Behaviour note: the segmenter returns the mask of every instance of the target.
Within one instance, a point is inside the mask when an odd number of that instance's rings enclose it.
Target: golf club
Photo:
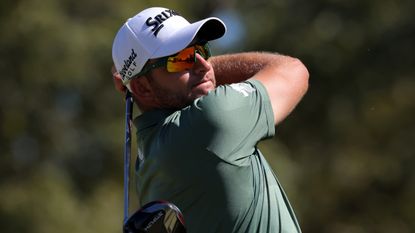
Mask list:
[[[173,204],[166,201],[153,201],[146,204],[132,215],[133,216],[129,217],[129,187],[130,183],[129,181],[131,154],[131,127],[132,121],[133,99],[130,92],[127,89],[126,96],[125,131],[124,160],[124,210],[123,233],[186,233],[186,231],[182,214],[178,207]]]
[[[130,183],[129,179],[131,154],[131,125],[133,105],[133,100],[130,92],[127,89],[125,99],[126,100],[126,104],[125,109],[126,107],[125,116],[125,133],[124,156],[124,222],[126,222],[128,218],[129,212],[129,187]]]
[[[164,201],[152,201],[145,205],[131,216],[124,224],[124,233],[186,233],[186,231],[182,214],[178,208],[178,207],[171,203]]]

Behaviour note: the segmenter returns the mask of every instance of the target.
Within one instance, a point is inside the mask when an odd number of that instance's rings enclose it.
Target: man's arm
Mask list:
[[[274,115],[275,124],[279,123],[286,118],[299,102],[308,89],[308,80],[309,74],[306,68],[300,60],[287,56],[271,53],[251,52],[227,55],[223,55],[212,57],[210,61],[214,69],[216,78],[218,85],[241,82],[252,78],[260,81],[265,87],[269,95]]]

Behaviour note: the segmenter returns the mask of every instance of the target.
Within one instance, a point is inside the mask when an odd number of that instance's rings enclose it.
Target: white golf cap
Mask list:
[[[208,18],[192,23],[190,23],[176,12],[167,8],[157,7],[153,7],[144,10],[139,13],[125,22],[116,35],[113,43],[112,52],[113,61],[117,71],[121,76],[123,82],[126,86],[134,76],[139,73],[148,60],[162,57],[174,54],[185,48],[196,39],[199,40],[210,41],[222,37],[226,31],[226,26],[221,20],[215,17]]]

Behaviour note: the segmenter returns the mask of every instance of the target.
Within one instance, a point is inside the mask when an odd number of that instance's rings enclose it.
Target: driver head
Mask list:
[[[184,222],[182,214],[178,208],[174,204],[164,201],[153,201],[145,205],[131,216],[127,220],[124,224],[124,233],[185,233],[186,231],[184,226]]]

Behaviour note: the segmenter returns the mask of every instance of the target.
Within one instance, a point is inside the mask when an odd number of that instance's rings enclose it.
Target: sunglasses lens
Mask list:
[[[177,72],[185,70],[192,67],[192,66],[194,62],[194,51],[195,51],[194,47],[190,47],[183,50],[176,55],[174,56],[169,57],[167,61],[167,71],[172,72]]]
[[[195,54],[196,52],[200,54],[203,58],[207,59],[210,57],[210,53],[208,48],[207,45],[203,46],[197,45],[190,47],[183,50],[174,56],[169,57],[167,61],[167,71],[170,72],[178,72],[183,71],[192,67],[195,61]]]
[[[208,59],[211,55],[210,56],[210,51],[208,45],[209,44],[207,44],[203,46],[199,45],[195,45],[196,52],[200,54],[204,59]]]

